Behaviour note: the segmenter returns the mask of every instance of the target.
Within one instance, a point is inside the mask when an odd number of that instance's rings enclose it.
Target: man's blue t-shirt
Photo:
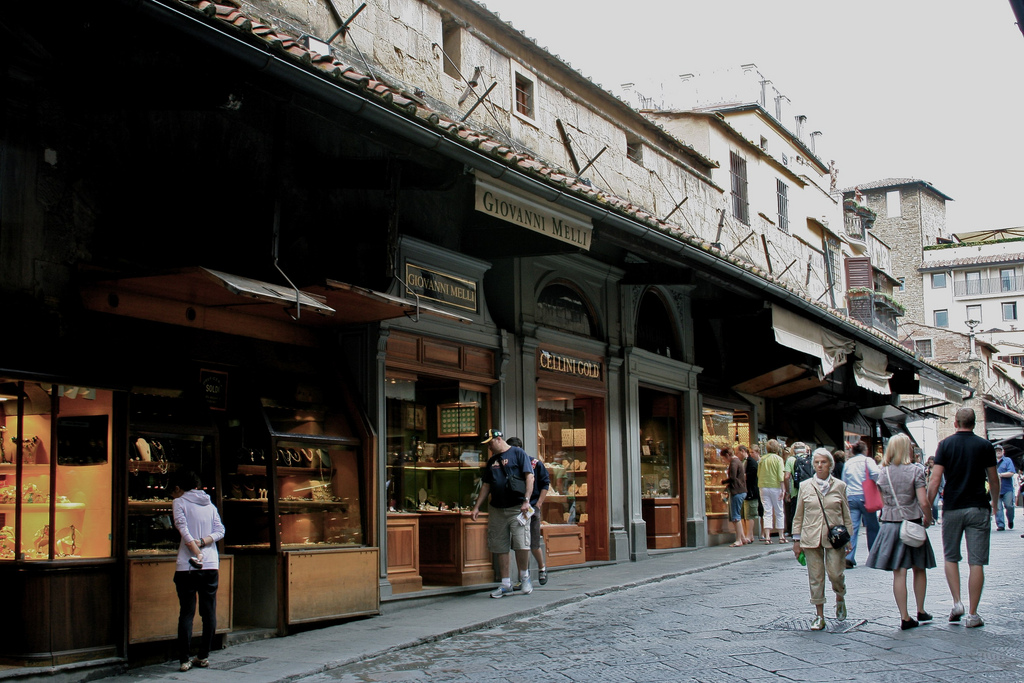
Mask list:
[[[1013,473],[1017,472],[1011,460],[1005,456],[998,461],[997,468],[997,475],[1008,472]],[[1000,476],[1000,495],[1013,491],[1013,477],[1008,477],[1004,478]]]
[[[491,456],[485,466],[482,481],[490,486],[490,495],[489,506],[496,508],[505,508],[521,506],[523,500],[522,495],[508,489],[506,473],[519,472],[521,477],[525,480],[526,476],[534,472],[528,454],[520,448],[511,446],[506,451]]]
[[[541,491],[550,487],[550,479],[549,474],[544,463],[538,459],[529,456],[533,467],[533,472],[535,476],[534,485],[530,500],[531,506],[536,507]]]

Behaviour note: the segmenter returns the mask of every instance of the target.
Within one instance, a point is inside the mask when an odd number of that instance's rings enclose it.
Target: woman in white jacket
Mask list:
[[[225,530],[217,509],[206,492],[202,491],[199,477],[192,471],[181,471],[172,475],[168,489],[172,498],[173,521],[181,536],[174,580],[180,608],[177,629],[180,671],[188,671],[192,666],[207,667],[209,654],[216,630],[216,597],[219,581],[219,557],[216,543],[224,537]],[[196,659],[190,662],[192,631],[197,600],[203,628]]]

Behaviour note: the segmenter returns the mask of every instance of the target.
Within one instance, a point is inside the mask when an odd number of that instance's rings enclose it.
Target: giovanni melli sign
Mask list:
[[[592,226],[589,218],[518,192],[511,187],[488,180],[476,177],[475,210],[539,233],[585,250],[589,250],[592,236]]]
[[[539,352],[539,366],[541,370],[567,376],[590,379],[598,381],[602,380],[602,362],[578,358],[542,349]]]
[[[478,313],[477,294],[477,282],[454,276],[432,269],[406,262],[405,277],[405,282],[409,289],[421,297],[459,308]]]

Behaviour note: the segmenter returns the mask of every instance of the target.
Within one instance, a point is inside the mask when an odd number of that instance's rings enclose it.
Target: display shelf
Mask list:
[[[286,512],[298,511],[321,510],[336,510],[347,511],[350,504],[344,501],[315,501],[310,499],[301,501],[291,500],[279,500],[278,503],[279,510]]]
[[[23,464],[22,466],[24,475],[29,476],[36,476],[48,474],[50,470],[50,464]],[[13,463],[4,463],[0,465],[0,473],[15,472],[17,466]]]
[[[574,499],[587,499],[588,495],[586,494],[578,495],[550,494],[546,496],[545,501],[558,502]]]
[[[171,500],[162,501],[160,500],[148,500],[142,501],[128,500],[129,512],[136,511],[171,511],[173,502]]]
[[[48,511],[50,507],[50,503],[22,503],[21,507],[23,512],[43,512]],[[85,510],[87,504],[83,503],[55,503],[56,511],[62,511]],[[17,503],[2,503],[0,506],[0,512],[14,511]]]
[[[128,471],[133,474],[140,473],[154,473],[165,474],[178,469],[179,465],[168,461],[133,461],[128,462]]]

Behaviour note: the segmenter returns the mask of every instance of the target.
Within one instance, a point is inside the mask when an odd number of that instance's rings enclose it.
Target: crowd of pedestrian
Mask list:
[[[864,439],[846,445],[845,449],[810,448],[805,442],[770,439],[761,446],[725,448],[720,452],[726,463],[729,518],[735,535],[734,548],[759,540],[766,544],[791,542],[795,557],[807,567],[812,606],[816,609],[812,630],[824,629],[825,584],[827,579],[834,593],[836,619],[847,618],[845,570],[857,568],[856,554],[862,527],[866,530],[867,567],[892,573],[892,590],[903,630],[933,620],[925,605],[929,570],[937,567],[936,555],[924,529],[940,522],[940,503],[943,570],[953,603],[948,619],[974,629],[985,624],[978,613],[988,560],[993,515],[997,531],[1014,528],[1014,510],[1022,491],[1020,475],[1002,447],[974,434],[975,412],[964,407],[956,412],[954,434],[940,442],[934,454],[922,462],[922,453],[905,433],[895,435],[875,453]],[[962,601],[960,569],[964,540],[967,548],[968,579],[967,604]],[[908,574],[912,576],[915,610],[909,608]]]

